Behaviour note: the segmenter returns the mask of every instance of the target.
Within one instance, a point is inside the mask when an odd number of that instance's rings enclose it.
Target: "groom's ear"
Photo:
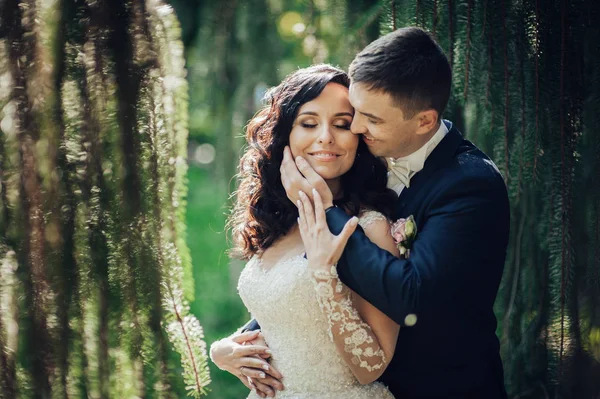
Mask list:
[[[432,109],[428,109],[430,110],[425,110],[418,113],[414,116],[416,117],[418,126],[417,127],[416,133],[420,135],[426,134],[433,130],[437,125],[439,117],[438,112]]]

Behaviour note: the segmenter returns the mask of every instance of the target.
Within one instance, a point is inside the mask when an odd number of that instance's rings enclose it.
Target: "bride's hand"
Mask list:
[[[331,233],[328,227],[323,204],[321,197],[317,191],[313,189],[314,209],[308,196],[303,192],[299,193],[300,199],[297,203],[299,214],[298,221],[301,235],[305,248],[309,266],[313,270],[328,270],[337,263],[341,256],[349,238],[356,228],[358,222],[358,218],[354,217],[347,222],[340,234],[336,236]]]

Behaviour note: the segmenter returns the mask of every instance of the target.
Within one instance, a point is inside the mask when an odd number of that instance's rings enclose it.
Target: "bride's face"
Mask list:
[[[337,179],[348,171],[353,166],[358,146],[358,137],[350,132],[350,127],[354,113],[353,109],[348,99],[348,89],[342,85],[329,82],[317,98],[302,105],[299,110],[289,137],[291,153],[294,157],[301,156],[306,159],[313,169],[326,180]]]

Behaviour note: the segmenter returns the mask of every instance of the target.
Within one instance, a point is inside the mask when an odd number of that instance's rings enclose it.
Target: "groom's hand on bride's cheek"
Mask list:
[[[295,204],[299,198],[298,193],[300,191],[310,190],[310,184],[299,171],[294,160],[289,146],[285,146],[282,161],[280,168],[281,178],[282,184],[286,192],[287,197]]]
[[[305,159],[297,157],[295,161],[290,149],[287,145],[284,150],[283,158],[280,169],[282,183],[288,197],[295,205],[300,198],[298,192],[312,193],[313,187],[320,193],[322,198],[326,201],[328,206],[332,206],[332,195],[330,190],[323,178],[315,172]]]
[[[325,209],[333,206],[333,196],[329,187],[325,181],[310,165],[302,156],[297,156],[295,163],[300,173],[304,176],[305,180],[309,183],[310,189],[309,191],[302,191],[310,196],[314,189],[319,193]],[[314,201],[314,197],[310,199]]]

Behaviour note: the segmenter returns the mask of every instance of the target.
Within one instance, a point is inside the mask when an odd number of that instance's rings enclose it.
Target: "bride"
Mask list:
[[[324,257],[311,250],[319,237],[313,233],[328,227],[323,221],[324,213],[317,193],[307,193],[315,198],[314,212],[307,194],[301,193],[302,202],[295,204],[289,200],[281,183],[280,168],[283,157],[303,157],[326,181],[334,196],[336,205],[355,217],[349,221],[340,235],[330,239],[340,241],[333,248],[348,238],[358,223],[372,242],[398,256],[398,251],[390,234],[389,221],[397,196],[386,188],[386,163],[370,154],[364,142],[350,132],[354,111],[348,100],[349,79],[343,71],[328,65],[318,65],[295,71],[269,93],[269,102],[249,123],[246,134],[248,147],[240,162],[237,198],[229,223],[234,241],[234,254],[248,261],[239,278],[238,291],[245,305],[260,326],[260,332],[249,332],[215,342],[211,347],[211,357],[217,366],[233,373],[253,390],[247,398],[265,397],[264,392],[279,398],[394,398],[387,388],[376,380],[383,374],[394,353],[400,326],[339,281],[334,265],[328,265],[317,259]],[[271,378],[274,391],[260,381]],[[268,349],[255,339],[260,336],[268,345]],[[285,387],[278,381],[282,376]]]

